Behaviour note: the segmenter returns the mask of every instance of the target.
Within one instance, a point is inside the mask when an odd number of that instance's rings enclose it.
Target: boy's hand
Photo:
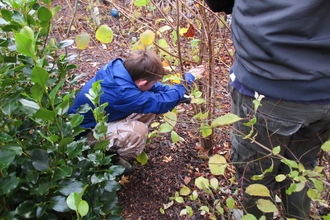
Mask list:
[[[187,72],[191,73],[195,78],[198,78],[196,79],[203,77],[205,70],[205,69],[204,65],[200,65],[200,66],[193,68]]]

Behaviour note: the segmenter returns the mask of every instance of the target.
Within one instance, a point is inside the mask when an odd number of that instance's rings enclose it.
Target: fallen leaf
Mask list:
[[[163,156],[164,160],[163,158],[163,162],[166,162],[167,163],[172,161],[173,159],[170,155],[170,157]]]
[[[122,176],[118,183],[122,185],[127,184],[125,183],[129,183],[131,182],[127,179],[129,178],[123,175]]]

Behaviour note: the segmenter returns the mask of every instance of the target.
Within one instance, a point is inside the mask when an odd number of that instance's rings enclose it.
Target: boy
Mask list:
[[[143,150],[147,140],[148,126],[154,118],[156,114],[162,114],[172,110],[177,105],[184,100],[184,95],[187,89],[181,84],[177,84],[173,86],[164,85],[159,82],[165,74],[160,58],[150,50],[137,50],[130,54],[125,61],[120,58],[116,58],[101,68],[93,78],[84,86],[75,99],[73,106],[70,108],[68,113],[77,113],[80,106],[87,103],[91,106],[94,106],[85,95],[91,87],[94,82],[101,80],[101,90],[103,93],[100,99],[100,104],[108,102],[108,104],[105,110],[108,114],[108,124],[107,139],[110,140],[109,150],[117,155],[112,158],[114,164],[121,165],[125,168],[125,174],[131,171],[131,165],[119,156],[131,158],[140,154]],[[92,111],[88,111],[87,113],[83,113],[84,119],[80,126],[93,130],[96,124]],[[188,83],[192,83],[196,76],[200,78],[205,69],[201,65],[199,68],[193,69],[184,75]],[[90,143],[94,142],[92,132],[87,133],[87,139]]]

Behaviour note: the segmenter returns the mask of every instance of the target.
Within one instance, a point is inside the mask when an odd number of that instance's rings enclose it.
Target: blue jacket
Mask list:
[[[164,85],[159,82],[155,83],[153,87],[149,91],[141,92],[131,78],[128,72],[123,65],[124,61],[119,58],[113,60],[101,68],[93,78],[88,82],[86,84],[78,94],[75,99],[73,106],[69,109],[68,113],[79,113],[77,108],[87,103],[93,105],[85,95],[89,90],[94,82],[101,80],[101,91],[104,92],[101,96],[100,102],[102,104],[107,102],[108,106],[104,109],[108,114],[108,122],[115,121],[126,117],[133,113],[149,113],[162,114],[172,110],[182,99],[187,89],[183,85],[179,84],[172,86]],[[84,116],[84,120],[81,124],[82,127],[89,128],[93,128],[96,124],[92,111],[83,114]],[[195,78],[190,74],[188,79],[192,80]]]

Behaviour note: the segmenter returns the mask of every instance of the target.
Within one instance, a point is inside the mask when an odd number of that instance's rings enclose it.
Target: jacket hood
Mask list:
[[[104,80],[100,83],[102,87],[111,87],[124,84],[127,85],[132,84],[132,87],[136,87],[136,86],[131,77],[129,73],[125,68],[123,64],[124,64],[124,60],[120,58],[116,58],[107,64],[102,67],[97,73],[95,77],[95,81]]]

